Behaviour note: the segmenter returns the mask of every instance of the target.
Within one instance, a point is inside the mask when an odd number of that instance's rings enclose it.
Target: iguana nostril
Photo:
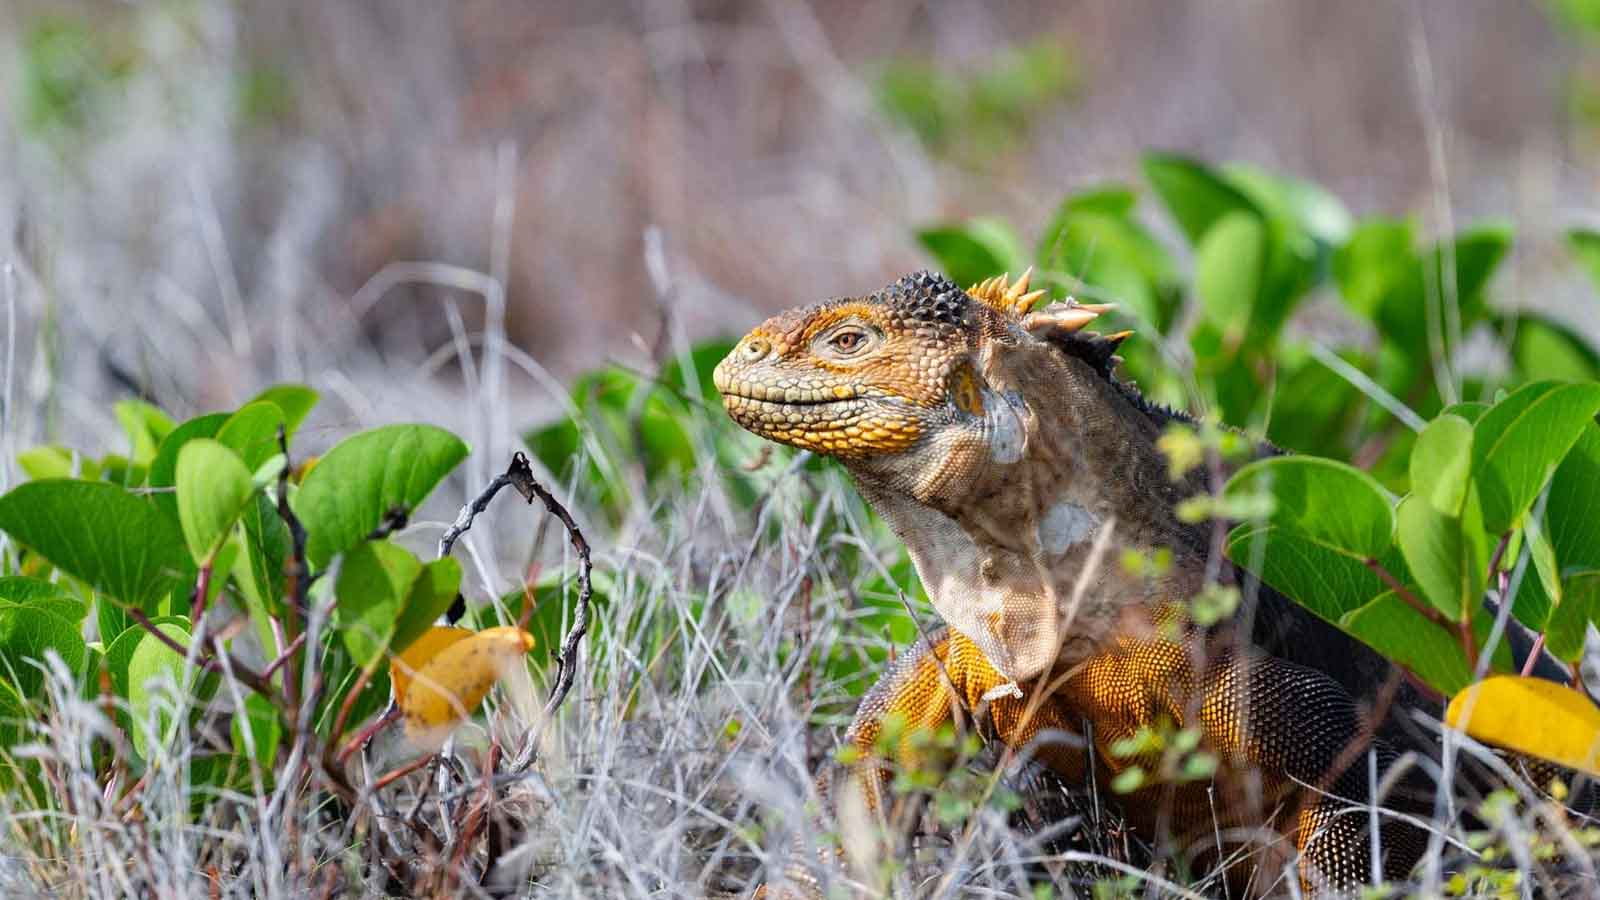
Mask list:
[[[760,338],[754,338],[746,342],[743,352],[747,360],[751,362],[758,361],[768,355],[771,349],[770,342]]]

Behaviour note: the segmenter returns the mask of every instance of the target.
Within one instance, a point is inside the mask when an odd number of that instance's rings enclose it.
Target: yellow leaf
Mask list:
[[[396,700],[404,716],[407,736],[420,743],[438,739],[477,707],[494,683],[533,646],[533,635],[512,625],[487,629],[449,644],[418,668],[410,685]]]
[[[1496,674],[1462,691],[1451,700],[1446,713],[1446,723],[1481,741],[1600,776],[1600,709],[1585,695],[1569,687],[1537,678]]]
[[[405,694],[414,674],[443,649],[461,640],[472,636],[476,633],[464,628],[444,626],[433,626],[392,659],[390,669],[392,696],[397,703]]]

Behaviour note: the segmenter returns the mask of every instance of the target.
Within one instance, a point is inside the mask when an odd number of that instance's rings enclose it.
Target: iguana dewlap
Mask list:
[[[1220,828],[1269,829],[1299,851],[1297,875],[1303,887],[1350,889],[1373,875],[1365,816],[1347,816],[1350,802],[1369,798],[1364,750],[1370,746],[1384,764],[1395,752],[1363,725],[1357,701],[1371,701],[1390,669],[1376,654],[1281,597],[1265,592],[1249,621],[1211,629],[1157,627],[1172,610],[1198,593],[1207,579],[1211,529],[1178,521],[1177,502],[1208,490],[1200,472],[1174,483],[1155,443],[1172,414],[1149,406],[1111,376],[1112,354],[1121,336],[1101,337],[1081,330],[1101,309],[1060,303],[1029,313],[1040,295],[997,278],[967,291],[936,275],[919,272],[866,297],[831,300],[780,314],[751,331],[714,371],[732,419],[757,435],[841,459],[873,506],[906,544],[932,603],[951,628],[902,656],[865,699],[847,738],[870,755],[884,714],[898,711],[913,725],[934,727],[964,708],[986,710],[990,734],[1019,749],[1048,729],[1094,733],[1090,751],[1038,747],[1041,758],[1067,778],[1109,777],[1140,760],[1117,759],[1108,748],[1145,727],[1197,728],[1221,764],[1215,783],[1137,792],[1125,799],[1131,823],[1154,830],[1163,809],[1174,836],[1199,841]],[[1425,845],[1418,829],[1384,826],[1380,874],[1393,878],[1408,871]],[[1157,578],[1121,566],[1125,551],[1151,552],[1170,550],[1173,564]],[[880,792],[881,767],[871,760],[857,768],[871,800]]]

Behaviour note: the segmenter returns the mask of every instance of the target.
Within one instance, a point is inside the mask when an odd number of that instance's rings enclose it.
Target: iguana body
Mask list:
[[[1028,314],[1038,296],[998,278],[966,292],[939,276],[919,272],[867,297],[833,300],[778,315],[752,331],[716,369],[716,383],[735,422],[770,439],[840,458],[867,499],[905,542],[934,606],[950,626],[899,658],[862,702],[847,739],[870,757],[886,713],[900,713],[914,726],[937,726],[963,710],[980,710],[989,735],[1020,750],[1051,729],[1086,736],[1088,742],[1041,742],[1032,749],[1066,780],[1107,782],[1120,771],[1150,760],[1118,757],[1110,747],[1144,728],[1194,728],[1221,764],[1214,782],[1148,786],[1121,799],[1130,823],[1152,839],[1171,836],[1186,846],[1250,845],[1252,864],[1275,839],[1302,887],[1348,889],[1373,877],[1402,877],[1422,854],[1426,834],[1391,817],[1380,835],[1383,858],[1373,867],[1367,814],[1351,815],[1350,804],[1369,802],[1366,748],[1386,767],[1403,730],[1396,716],[1368,727],[1362,709],[1393,684],[1384,659],[1270,590],[1224,626],[1205,628],[1175,622],[1173,612],[1231,566],[1212,560],[1210,525],[1186,525],[1174,514],[1177,502],[1210,489],[1200,472],[1174,482],[1155,443],[1172,414],[1150,407],[1109,374],[1116,341],[1080,331],[1099,309],[1059,303]],[[1125,550],[1149,554],[1170,549],[1173,564],[1157,577],[1120,565]],[[882,766],[872,758],[856,767],[871,806],[881,796]],[[1282,864],[1253,876],[1255,891],[1284,875]]]

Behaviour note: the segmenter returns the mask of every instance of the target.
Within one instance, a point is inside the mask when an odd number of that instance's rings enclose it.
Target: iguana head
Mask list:
[[[835,299],[784,312],[753,329],[716,368],[714,378],[730,416],[744,428],[771,440],[843,459],[854,468],[922,473],[959,446],[1014,439],[1010,410],[977,372],[985,347],[1017,343],[1027,329],[1056,328],[1076,331],[1104,308],[1064,303],[1024,320],[1023,315],[1045,292],[1028,292],[1028,274],[1011,284],[1003,275],[965,291],[941,276],[919,271],[867,296]],[[996,450],[1002,458],[1012,451],[1003,445]]]
[[[869,499],[907,545],[940,615],[982,647],[998,670],[1015,678],[1032,677],[1054,660],[1074,611],[1058,616],[1081,571],[1098,564],[1089,549],[1114,520],[1120,547],[1140,547],[1170,538],[1174,497],[1154,442],[1160,430],[1109,373],[1121,335],[1099,336],[1082,331],[1104,308],[1066,302],[1031,311],[1044,292],[1028,292],[1028,275],[1013,283],[1000,276],[964,290],[940,276],[918,272],[868,296],[834,299],[783,313],[756,327],[713,373],[729,414],[742,427],[769,439],[841,459]],[[1093,627],[1072,632],[1093,642],[1110,632],[1111,609]],[[1105,595],[1125,605],[1138,600],[1141,588],[1123,585]]]

